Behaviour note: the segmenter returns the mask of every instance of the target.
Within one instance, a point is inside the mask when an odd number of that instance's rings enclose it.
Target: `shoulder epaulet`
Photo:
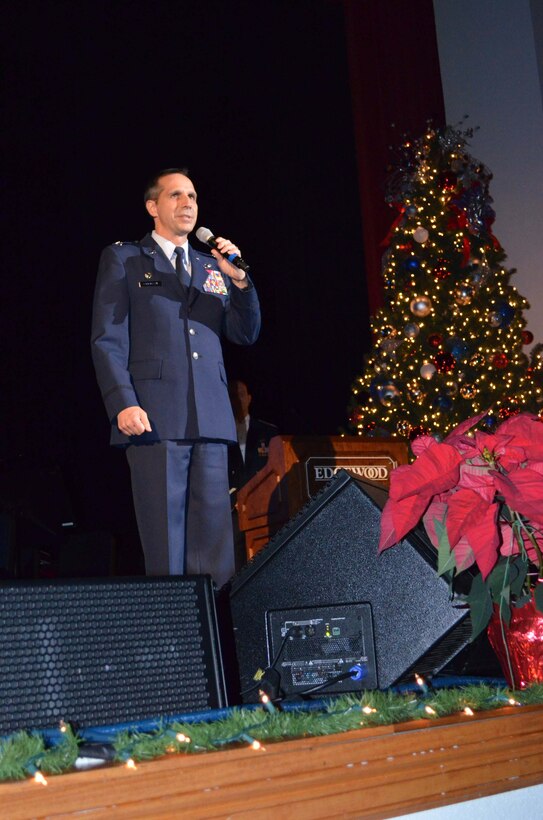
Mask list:
[[[113,244],[117,246],[130,245],[140,245],[139,241],[135,240],[127,241],[119,241],[121,240],[114,242]]]

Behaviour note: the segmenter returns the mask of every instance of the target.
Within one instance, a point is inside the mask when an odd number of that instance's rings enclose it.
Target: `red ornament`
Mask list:
[[[440,334],[435,333],[428,336],[428,340],[427,340],[429,345],[434,348],[437,348],[442,344],[443,338]]]
[[[433,270],[433,274],[436,280],[442,281],[448,278],[452,274],[448,267],[447,260],[442,258],[436,259],[436,264]]]
[[[456,365],[456,361],[454,357],[449,353],[445,352],[440,352],[434,357],[433,362],[438,372],[443,373],[447,373],[451,372],[455,369]]]
[[[498,369],[504,369],[509,365],[509,361],[506,355],[502,352],[498,352],[493,356],[492,361],[493,365]]]
[[[523,330],[521,334],[522,342],[525,345],[531,344],[534,340],[534,336],[532,332],[527,330]]]

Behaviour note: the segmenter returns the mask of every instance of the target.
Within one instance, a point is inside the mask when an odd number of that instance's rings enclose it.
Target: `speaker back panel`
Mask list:
[[[448,584],[435,573],[435,551],[422,533],[411,535],[400,544],[379,555],[377,551],[382,507],[387,497],[385,490],[357,480],[341,470],[321,494],[311,502],[232,580],[230,599],[242,693],[252,685],[255,672],[269,664],[266,620],[268,611],[346,603],[369,603],[372,607],[378,684],[382,689],[409,677],[415,670],[421,674],[436,673],[468,643],[470,627],[466,609],[456,608],[450,600]],[[249,702],[257,699],[254,690],[244,698]]]

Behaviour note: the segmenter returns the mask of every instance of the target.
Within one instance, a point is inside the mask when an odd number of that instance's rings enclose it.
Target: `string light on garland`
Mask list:
[[[428,704],[424,706],[424,710],[428,715],[432,716],[436,716],[437,712]]]
[[[527,704],[543,703],[543,685],[536,684],[517,692],[482,682],[469,686],[464,678],[456,688],[449,683],[442,689],[439,679],[424,680],[419,674],[412,689],[402,692],[376,690],[337,696],[315,709],[316,703],[284,705],[284,709],[271,713],[260,706],[219,711],[216,717],[195,718],[191,724],[165,724],[158,722],[154,730],[120,730],[117,734],[107,731],[113,758],[133,770],[137,770],[137,760],[149,760],[167,754],[191,754],[244,745],[251,751],[266,751],[265,741],[334,734],[359,728],[364,715],[363,726],[379,726],[419,719],[422,712],[428,716],[465,715],[468,708],[473,712]],[[76,739],[70,727],[57,745],[49,748],[40,734],[20,732],[0,741],[0,779],[7,780],[34,778],[36,783],[46,785],[45,773],[58,773],[73,770],[75,757],[68,753],[86,742],[92,742],[92,735]],[[184,736],[190,743],[176,742],[176,736]],[[100,745],[105,741],[100,733]]]

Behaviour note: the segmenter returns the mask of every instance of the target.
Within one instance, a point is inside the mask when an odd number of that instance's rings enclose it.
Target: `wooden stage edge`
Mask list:
[[[387,818],[532,785],[543,782],[543,706],[510,707],[490,712],[431,721],[423,720],[384,727],[367,728],[336,735],[268,744],[264,751],[241,748],[191,755],[177,755],[139,764],[136,770],[116,766],[49,777],[46,788],[31,781],[0,785],[0,815],[15,820],[34,818],[194,818],[257,818],[295,817],[299,820],[323,818]]]

